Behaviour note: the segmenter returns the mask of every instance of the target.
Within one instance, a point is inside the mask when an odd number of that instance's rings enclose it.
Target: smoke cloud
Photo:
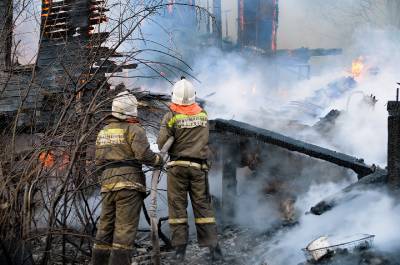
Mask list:
[[[301,250],[310,242],[321,236],[332,236],[343,237],[358,234],[372,234],[376,236],[374,243],[374,247],[379,250],[396,253],[400,246],[398,238],[398,234],[399,230],[397,224],[400,221],[399,206],[394,200],[383,192],[375,191],[366,191],[360,196],[348,203],[337,207],[322,216],[304,215],[300,218],[300,224],[289,231],[286,231],[275,236],[274,245],[268,242],[258,247],[254,255],[259,257],[256,264],[260,264],[264,261],[271,265],[282,264],[297,264],[306,260]],[[333,185],[330,183],[311,187],[308,193],[298,199],[295,207],[304,212],[308,211],[310,205],[314,204],[327,195],[337,191],[339,187],[344,185]]]
[[[386,102],[394,97],[398,71],[397,63],[400,59],[398,30],[376,28],[369,25],[352,28],[350,32],[336,34],[337,30],[329,30],[330,34],[338,38],[337,42],[319,41],[317,37],[307,36],[307,32],[286,28],[296,39],[309,39],[303,44],[312,47],[345,47],[343,56],[312,61],[318,69],[313,68],[310,80],[299,78],[296,67],[287,66],[288,62],[265,57],[251,52],[224,51],[203,43],[202,47],[194,51],[195,45],[203,42],[198,34],[186,36],[170,35],[157,23],[142,24],[142,35],[150,41],[141,43],[141,47],[152,49],[161,47],[155,43],[165,44],[164,51],[184,60],[193,68],[192,72],[184,65],[179,65],[198,80],[193,80],[199,97],[207,101],[206,108],[211,119],[221,118],[238,120],[365,159],[368,164],[376,163],[382,167],[386,166],[387,119]],[[261,231],[269,230],[281,217],[279,204],[264,191],[271,181],[279,180],[292,191],[287,197],[296,197],[295,209],[299,219],[299,225],[279,233],[269,242],[262,244],[254,250],[255,259],[248,264],[266,262],[273,265],[294,264],[304,261],[302,250],[311,240],[323,235],[345,236],[360,233],[376,234],[376,249],[393,252],[399,249],[399,232],[397,227],[400,220],[399,205],[383,191],[366,191],[355,199],[321,216],[305,215],[310,207],[325,197],[338,191],[356,180],[354,174],[339,169],[326,163],[303,157],[301,170],[284,170],[292,167],[288,152],[281,153],[264,145],[266,152],[262,154],[263,166],[255,173],[243,168],[239,172],[239,197],[237,205],[238,216],[235,223]],[[131,78],[127,84],[129,88],[140,86],[145,90],[170,93],[172,85],[157,78],[148,80]],[[333,109],[339,109],[341,113],[328,133],[323,134],[312,126]],[[221,187],[221,170],[216,164],[210,175],[211,191],[215,196],[220,197]],[[365,68],[360,77],[352,81],[350,71],[352,60],[362,56]],[[141,59],[177,63],[176,59],[147,51]],[[164,74],[169,78],[177,80],[182,73],[177,70],[169,72],[157,65],[155,74]],[[159,216],[167,216],[166,192],[160,191]],[[282,38],[281,43],[288,43],[285,47],[298,48],[290,38]],[[136,75],[149,74],[149,68],[138,68]],[[374,106],[367,101],[371,93],[378,100]],[[293,123],[303,126],[304,130],[293,130]],[[166,189],[165,175],[158,188]],[[331,25],[327,20],[318,32],[325,31],[324,26]],[[132,47],[126,44],[120,49]],[[342,36],[351,36],[344,40]],[[157,22],[167,21],[163,18]],[[154,144],[154,134],[151,138]]]
[[[276,71],[280,66],[277,61],[234,52],[223,52],[215,48],[203,49],[197,57],[191,58],[194,75],[201,81],[196,83],[199,97],[207,100],[206,106],[211,118],[236,119],[316,144],[365,159],[366,163],[374,163],[382,167],[386,167],[387,123],[386,101],[394,99],[399,56],[398,48],[399,42],[397,30],[373,28],[367,25],[354,30],[343,55],[332,59],[330,63],[324,60],[324,66],[313,74],[309,80],[298,80],[284,67]],[[256,258],[248,264],[297,264],[306,260],[301,250],[311,241],[322,235],[346,236],[363,233],[376,235],[375,244],[376,249],[393,253],[399,249],[399,241],[397,224],[400,218],[398,204],[384,191],[365,191],[357,198],[321,216],[305,215],[310,207],[328,195],[335,193],[356,180],[355,176],[347,172],[340,175],[337,169],[332,170],[333,174],[329,178],[329,165],[316,163],[316,167],[303,169],[294,181],[285,175],[274,176],[269,167],[254,179],[251,172],[241,172],[239,179],[240,183],[237,224],[267,231],[280,217],[279,209],[274,201],[267,196],[262,188],[272,177],[282,178],[293,186],[297,192],[295,208],[299,215],[299,225],[278,234],[271,241],[259,246],[253,253]],[[341,113],[328,134],[322,134],[311,126],[333,109],[338,109]],[[362,56],[364,67],[361,75],[353,80],[350,73],[352,61]],[[220,170],[211,174],[214,193],[220,191]],[[273,157],[265,155],[265,164],[278,164],[283,156]],[[296,131],[290,130],[290,122],[307,125],[306,129]],[[158,84],[154,90],[170,92],[171,86]],[[377,100],[373,105],[370,100],[374,95]],[[352,85],[345,85],[350,80]]]

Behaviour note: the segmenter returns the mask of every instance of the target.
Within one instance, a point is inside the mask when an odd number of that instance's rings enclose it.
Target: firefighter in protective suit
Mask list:
[[[161,127],[157,143],[160,150],[170,136],[174,136],[175,140],[169,151],[170,161],[167,165],[168,171],[167,189],[169,214],[169,221],[172,243],[176,250],[175,259],[180,262],[184,260],[186,248],[188,241],[188,220],[187,216],[188,194],[189,194],[194,212],[198,243],[202,247],[209,247],[212,260],[218,260],[222,259],[222,255],[221,250],[218,245],[216,222],[209,192],[207,173],[208,169],[207,159],[209,134],[208,119],[207,114],[195,101],[195,90],[192,83],[183,78],[174,85],[172,95],[172,102],[170,106],[170,110],[164,117],[161,123]]]
[[[103,170],[101,177],[101,187],[102,203],[99,223],[97,228],[96,241],[93,248],[92,265],[131,265],[131,255],[139,222],[140,213],[145,191],[145,176],[142,168],[142,164],[150,166],[159,166],[163,163],[161,155],[151,152],[145,131],[137,118],[137,101],[135,97],[127,92],[121,92],[112,102],[112,117],[108,121],[106,126],[99,132],[96,142],[96,165]]]

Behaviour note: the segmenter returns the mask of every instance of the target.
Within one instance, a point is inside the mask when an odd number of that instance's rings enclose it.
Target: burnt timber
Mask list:
[[[91,93],[105,84],[107,86],[105,74],[119,72],[125,69],[136,69],[136,64],[118,64],[111,59],[120,56],[112,49],[102,46],[109,36],[108,32],[95,32],[95,26],[108,20],[105,14],[108,10],[104,1],[89,1],[77,0],[55,1],[43,0],[42,5],[39,48],[36,62],[32,65],[22,66],[12,60],[12,11],[12,1],[6,0],[0,0],[0,9],[2,15],[0,19],[1,38],[0,45],[0,128],[6,130],[18,112],[17,127],[40,129],[47,127],[56,117],[57,102],[69,95],[75,95],[80,104],[84,103]]]
[[[288,137],[268,130],[259,128],[242,122],[231,120],[216,119],[210,122],[212,132],[221,133],[229,132],[240,136],[249,137],[262,142],[270,144],[292,151],[298,152],[309,156],[315,158],[324,160],[345,168],[351,169],[358,174],[359,179],[374,172],[374,167],[365,164],[362,159],[351,156],[338,152],[321,147]]]
[[[386,184],[388,180],[387,171],[379,168],[377,168],[375,172],[350,185],[339,192],[332,195],[319,202],[310,209],[310,212],[315,215],[321,215],[339,205],[343,203],[346,203],[359,196],[363,190],[370,188],[383,188]]]
[[[311,208],[310,212],[316,215],[321,215],[335,207],[335,206],[348,201],[357,196],[357,193],[352,193],[352,191],[358,191],[372,186],[376,187],[387,188],[392,192],[398,193],[400,180],[399,170],[400,152],[399,146],[400,136],[399,132],[400,122],[400,103],[397,96],[396,101],[388,101],[387,108],[389,114],[388,119],[388,137],[387,170],[377,169],[374,174],[372,174],[347,187],[340,192],[324,199]]]
[[[11,62],[12,38],[12,30],[13,26],[12,23],[13,17],[12,13],[13,7],[13,2],[9,0],[0,0],[0,69],[2,70],[6,69],[10,66]]]
[[[388,121],[388,156],[387,154],[388,160],[388,180],[391,187],[397,191],[400,187],[400,150],[399,146],[400,142],[400,103],[397,97],[397,101],[389,101],[387,105],[387,109],[389,114]]]

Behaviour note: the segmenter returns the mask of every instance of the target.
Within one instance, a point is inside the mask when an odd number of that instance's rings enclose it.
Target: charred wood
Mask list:
[[[358,174],[360,179],[374,172],[374,167],[366,165],[363,161],[364,160],[311,144],[285,136],[271,131],[233,120],[226,120],[218,119],[210,122],[211,126],[211,131],[221,133],[229,132],[246,137],[250,137],[259,141],[297,152],[316,158],[330,162],[339,166],[351,169]]]
[[[353,199],[357,197],[361,194],[360,191],[372,188],[375,189],[379,187],[382,187],[386,185],[388,180],[387,171],[379,168],[377,168],[374,173],[364,177],[357,182],[345,188],[341,191],[333,195],[328,197],[311,208],[310,212],[315,215],[321,215],[326,212],[330,210],[336,206],[340,204],[348,202]]]

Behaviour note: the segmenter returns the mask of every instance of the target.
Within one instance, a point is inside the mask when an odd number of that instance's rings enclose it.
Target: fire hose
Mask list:
[[[151,260],[154,265],[160,265],[160,250],[158,230],[157,204],[157,191],[159,179],[161,172],[161,168],[154,170],[151,181],[150,203],[149,212],[151,223],[151,231],[152,249]],[[168,151],[172,145],[174,141],[174,137],[171,136],[166,142],[160,151],[160,155],[161,155],[164,161],[166,161],[168,157]]]

